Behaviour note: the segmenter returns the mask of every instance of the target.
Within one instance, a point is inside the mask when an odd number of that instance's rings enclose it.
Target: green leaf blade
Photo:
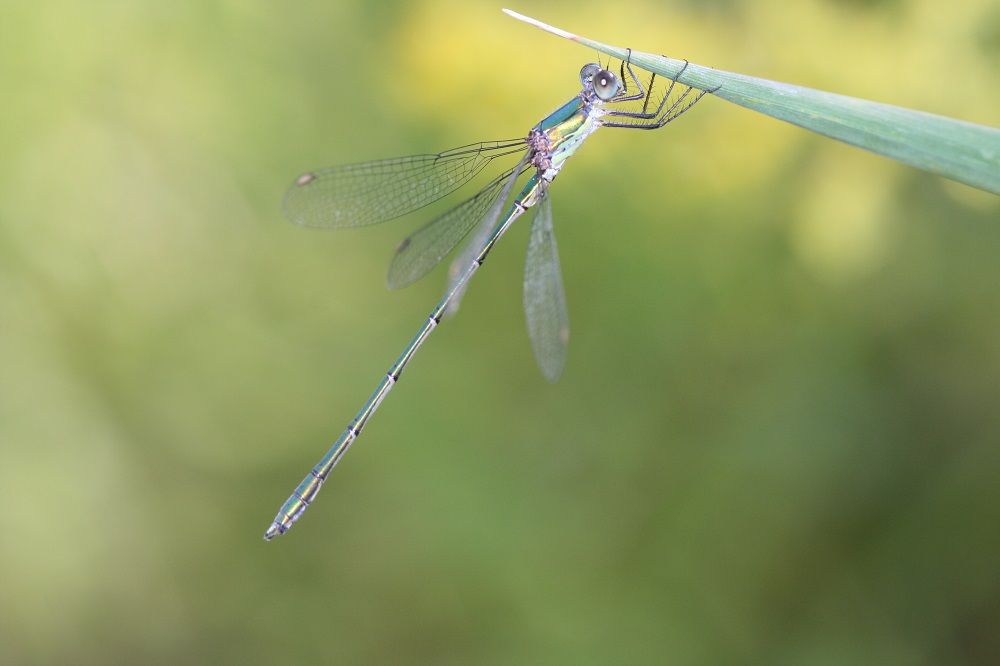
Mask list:
[[[944,177],[1000,195],[1000,129],[891,105],[715,69],[691,63],[685,68],[685,61],[632,50],[631,61],[634,65],[701,90],[710,90],[716,96],[730,102]],[[628,50],[581,37],[506,10],[509,15],[618,59],[628,58]]]

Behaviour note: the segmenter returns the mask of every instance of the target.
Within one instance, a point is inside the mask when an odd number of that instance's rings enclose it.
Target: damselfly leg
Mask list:
[[[685,64],[675,78],[670,79],[670,83],[654,111],[647,111],[654,88],[655,72],[651,77],[646,92],[641,111],[628,111],[612,108],[605,112],[607,116],[618,118],[635,119],[631,121],[603,121],[604,127],[643,129],[658,129],[677,118],[692,107],[706,94],[714,92],[719,88],[699,91],[692,99],[688,99],[695,88],[682,84],[684,91],[664,110],[680,78],[687,69],[689,62],[685,59]],[[637,80],[630,62],[631,51],[629,54],[629,59],[623,62],[624,68]],[[634,97],[618,97],[608,104],[615,104],[632,100]]]

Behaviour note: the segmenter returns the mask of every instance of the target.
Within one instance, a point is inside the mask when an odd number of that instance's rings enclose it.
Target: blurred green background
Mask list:
[[[519,306],[526,225],[515,227],[470,289],[461,313],[431,339],[316,504],[290,534],[269,545],[260,539],[279,504],[349,420],[442,291],[444,269],[403,292],[386,292],[383,277],[394,244],[425,215],[362,231],[327,233],[297,228],[281,219],[278,202],[291,179],[305,169],[520,135],[577,91],[577,70],[595,54],[508,19],[491,2],[61,2],[0,5],[0,646],[0,663],[555,663],[986,664],[1000,659],[1000,200],[710,98],[661,133],[600,131],[561,174],[553,200],[573,329],[568,368],[558,386],[547,385],[534,365]],[[716,1],[532,3],[511,7],[595,38],[737,71],[1000,126],[1000,9],[993,0]]]

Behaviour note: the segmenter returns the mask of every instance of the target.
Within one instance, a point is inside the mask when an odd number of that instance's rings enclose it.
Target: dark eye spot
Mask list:
[[[309,172],[303,174],[296,179],[295,184],[298,186],[304,186],[316,180],[316,174]]]

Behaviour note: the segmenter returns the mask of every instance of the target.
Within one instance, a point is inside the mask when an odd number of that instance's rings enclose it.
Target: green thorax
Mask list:
[[[581,97],[577,96],[567,102],[540,122],[535,129],[544,133],[549,143],[549,154],[553,172],[546,175],[546,180],[552,180],[564,161],[574,153],[588,136],[599,127],[596,110],[591,104],[587,104]]]
[[[538,123],[531,134],[544,134],[545,139],[540,143],[548,145],[544,148],[537,146],[546,159],[534,163],[540,168],[529,178],[517,198],[523,207],[529,208],[536,203],[543,189],[543,183],[550,183],[561,169],[566,159],[575,153],[584,140],[600,126],[597,119],[600,115],[592,104],[588,104],[582,97],[577,95]]]

